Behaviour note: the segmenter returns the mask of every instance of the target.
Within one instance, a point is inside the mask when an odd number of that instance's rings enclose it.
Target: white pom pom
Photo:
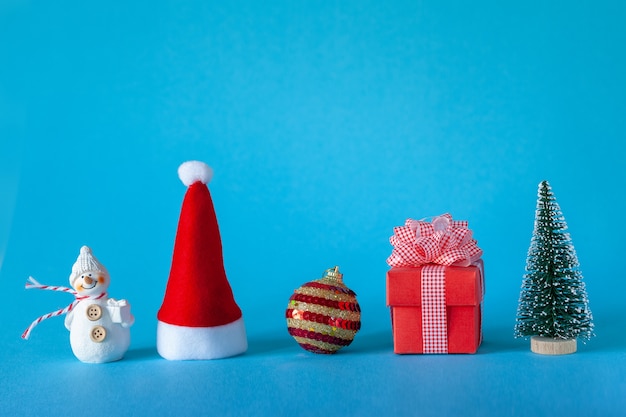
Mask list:
[[[200,161],[187,161],[180,165],[178,169],[178,174],[180,178],[184,185],[189,186],[198,181],[200,181],[204,184],[207,184],[212,178],[213,174],[213,170],[206,164]]]

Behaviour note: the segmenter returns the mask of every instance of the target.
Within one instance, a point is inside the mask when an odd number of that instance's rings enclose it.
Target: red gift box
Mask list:
[[[480,259],[468,267],[451,266],[443,267],[445,279],[445,313],[447,344],[447,353],[476,353],[482,340],[481,323],[481,309],[484,291],[483,268],[483,263]],[[424,340],[422,324],[423,315],[422,294],[422,271],[425,266],[418,267],[394,267],[387,272],[387,304],[391,310],[394,345],[394,352],[398,354],[419,354],[424,353]]]

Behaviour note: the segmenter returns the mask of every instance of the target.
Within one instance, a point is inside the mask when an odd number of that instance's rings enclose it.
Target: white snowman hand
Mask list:
[[[131,312],[130,308],[131,308],[130,304],[125,301],[127,300],[120,300],[123,301],[123,305],[120,305],[121,321],[122,328],[123,327],[129,327],[133,325],[135,319]]]

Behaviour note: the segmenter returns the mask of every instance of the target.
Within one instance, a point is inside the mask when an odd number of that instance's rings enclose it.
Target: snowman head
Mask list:
[[[93,255],[89,247],[83,246],[77,259],[73,266],[69,279],[71,286],[81,295],[97,295],[106,292],[110,282],[109,274],[106,269]]]
[[[86,271],[74,280],[73,287],[80,295],[97,295],[106,291],[109,285],[110,280],[107,273],[96,271]]]

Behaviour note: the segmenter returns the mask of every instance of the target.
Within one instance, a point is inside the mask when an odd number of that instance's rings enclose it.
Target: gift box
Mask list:
[[[396,227],[390,241],[394,248],[387,262],[392,268],[387,272],[387,303],[391,311],[394,352],[400,354],[445,353],[476,353],[482,340],[481,315],[484,287],[482,252],[474,239],[466,221],[456,221],[447,213],[429,221],[408,219],[404,226]]]
[[[444,267],[445,285],[445,334],[438,337],[446,337],[447,347],[446,352],[425,352],[429,353],[476,353],[482,340],[481,323],[481,314],[484,289],[483,272],[483,263],[480,259],[473,265],[466,267],[450,266]],[[398,354],[425,354],[423,325],[428,313],[423,314],[422,272],[424,267],[421,267],[399,267],[390,269],[387,273],[387,304],[391,310],[394,352]],[[441,341],[431,341],[441,348]]]

